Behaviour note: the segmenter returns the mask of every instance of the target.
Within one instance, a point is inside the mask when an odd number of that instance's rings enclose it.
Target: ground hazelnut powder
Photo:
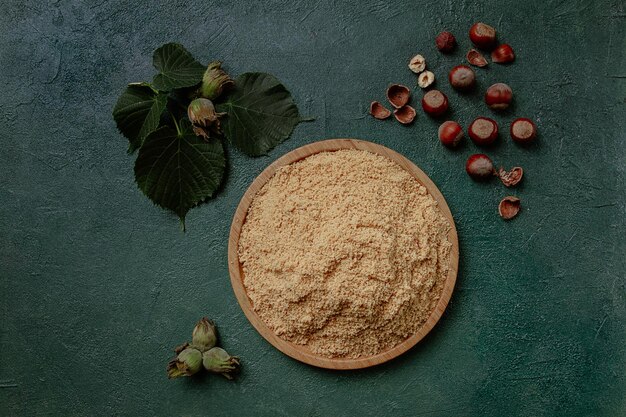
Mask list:
[[[383,156],[360,150],[342,150],[320,153],[279,169],[254,198],[241,231],[239,246],[239,258],[243,267],[245,288],[255,311],[278,336],[293,343],[307,346],[312,352],[325,357],[355,358],[374,355],[394,347],[408,338],[427,320],[439,299],[448,273],[451,244],[446,237],[451,226],[424,187],[400,166]]]

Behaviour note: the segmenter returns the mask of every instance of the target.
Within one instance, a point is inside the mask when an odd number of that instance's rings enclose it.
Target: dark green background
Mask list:
[[[0,235],[0,297],[2,316],[0,347],[0,415],[327,416],[626,416],[626,266],[625,261],[626,11],[623,1],[493,1],[478,5],[470,1],[332,2],[286,1],[252,5],[245,1],[160,1],[140,6],[128,1],[23,1],[5,1],[0,21]],[[264,341],[245,319],[232,292],[227,271],[227,239],[232,215],[247,186],[271,161],[290,150],[319,139],[356,136],[402,152],[429,174],[447,199],[458,226],[461,254],[458,284],[446,314],[430,336],[401,358],[371,370],[336,372],[313,368],[288,358]],[[303,114],[318,120],[300,125],[291,138],[265,157],[251,159],[230,147],[227,183],[216,199],[188,213],[186,235],[173,215],[154,206],[136,187],[126,141],[116,130],[110,111],[127,82],[151,79],[152,50],[169,41],[181,42],[202,62],[221,58],[230,74],[263,70],[277,75],[292,92]],[[451,116],[465,126],[477,115],[494,116],[482,103],[480,90],[500,80],[512,86],[516,101],[511,111],[495,116],[504,132],[499,145],[487,151],[499,165],[525,167],[523,186],[509,191],[495,180],[488,184],[473,184],[463,170],[466,157],[478,149],[468,142],[455,152],[442,148],[436,139],[437,123],[419,111],[416,123],[408,129],[393,121],[377,122],[365,114],[370,100],[383,100],[386,86],[394,81],[414,86],[415,78],[405,64],[418,51],[426,57],[453,109]],[[236,383],[214,376],[171,381],[164,376],[172,346],[187,339],[195,321],[205,314],[218,322],[223,346],[243,358],[243,373]],[[478,70],[480,91],[462,97],[452,91],[444,77],[470,47],[466,32],[473,21],[491,22],[518,53],[515,64]],[[509,122],[518,115],[536,119],[541,135],[536,145],[526,149],[513,145],[507,134]],[[509,192],[522,197],[524,211],[508,224],[497,216],[496,203]],[[443,57],[435,50],[433,38],[442,29],[454,31],[461,45],[455,54]],[[419,108],[419,90],[412,101]]]

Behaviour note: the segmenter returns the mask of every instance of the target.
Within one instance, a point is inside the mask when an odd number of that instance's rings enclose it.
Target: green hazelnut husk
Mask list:
[[[207,139],[213,134],[221,134],[220,118],[226,113],[220,113],[216,112],[214,104],[209,99],[203,98],[198,98],[191,101],[188,107],[188,117],[192,124],[194,133],[198,136],[202,136]]]
[[[198,349],[187,347],[180,352],[175,359],[171,360],[168,364],[167,369],[168,378],[172,379],[175,378],[189,376],[196,374],[202,367],[203,362],[202,353]]]
[[[233,86],[234,82],[226,72],[221,69],[221,61],[214,61],[209,64],[203,76],[202,84],[200,88],[200,95],[205,98],[211,100],[215,100],[227,89]]]
[[[240,364],[239,357],[231,356],[223,349],[218,347],[215,347],[202,354],[202,363],[205,369],[210,372],[220,374],[230,380],[234,379],[234,376],[239,372]]]
[[[217,333],[216,328],[214,322],[205,317],[204,317],[200,320],[199,320],[194,329],[192,335],[192,340],[191,347],[197,349],[201,352],[204,352],[216,346],[217,342]]]

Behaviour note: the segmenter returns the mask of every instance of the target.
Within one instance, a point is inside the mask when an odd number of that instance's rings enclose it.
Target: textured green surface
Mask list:
[[[350,4],[287,1],[253,6],[243,1],[158,1],[138,7],[131,2],[52,1],[27,3],[9,0],[0,16],[0,143],[0,310],[0,415],[329,416],[626,416],[626,267],[625,262],[626,12],[623,1],[493,1],[478,5],[468,1],[355,2]],[[254,177],[277,156],[316,139],[355,136],[397,149],[424,169],[439,186],[457,220],[462,255],[457,289],[442,321],[428,338],[396,361],[365,371],[338,372],[316,369],[287,358],[264,341],[247,322],[232,293],[227,273],[227,240],[230,221],[238,201]],[[220,58],[233,75],[248,71],[273,72],[292,92],[303,114],[318,120],[297,127],[293,136],[265,157],[251,159],[230,147],[227,183],[216,199],[188,213],[186,234],[181,233],[176,217],[152,205],[133,183],[132,158],[126,154],[127,142],[116,130],[110,111],[127,82],[150,79],[152,49],[169,41],[181,42],[202,62]],[[463,172],[464,159],[476,149],[468,144],[452,153],[435,141],[437,124],[419,112],[417,123],[408,129],[393,122],[378,122],[364,115],[370,99],[382,99],[388,82],[414,83],[405,65],[413,53],[423,52],[451,101],[454,116],[465,126],[475,115],[490,115],[477,94],[461,97],[451,91],[444,77],[450,67],[461,62],[468,28],[477,19],[494,24],[517,51],[518,61],[510,67],[492,66],[479,74],[481,89],[498,80],[510,83],[517,97],[513,110],[497,118],[506,127],[514,115],[535,117],[542,135],[536,147],[522,149],[505,140],[490,152],[498,164],[524,166],[527,175],[517,192],[523,200],[524,212],[509,224],[498,219],[495,205],[508,191],[498,184],[476,185]],[[218,377],[167,381],[164,369],[173,346],[188,337],[194,322],[204,314],[219,322],[224,347],[243,358],[243,373],[236,383]],[[445,27],[458,35],[463,48],[450,58],[434,50],[433,36]]]

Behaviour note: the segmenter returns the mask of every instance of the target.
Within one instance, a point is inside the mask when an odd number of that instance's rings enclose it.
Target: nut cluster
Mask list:
[[[480,22],[472,25],[469,31],[469,37],[475,48],[470,49],[464,56],[469,65],[456,65],[448,72],[448,80],[452,88],[461,94],[475,89],[477,84],[477,75],[472,67],[483,68],[489,65],[488,56],[495,64],[508,64],[515,61],[514,49],[507,43],[498,44],[496,29],[488,24]],[[420,53],[409,59],[408,68],[417,75],[417,85],[426,90],[421,101],[423,111],[428,115],[435,118],[443,117],[449,109],[451,103],[445,93],[437,89],[429,89],[435,81],[435,74],[427,69],[427,59]],[[508,171],[503,168],[495,169],[492,161],[486,154],[472,154],[466,162],[466,171],[473,179],[486,180],[494,176],[498,177],[507,188],[517,185],[523,177],[523,168],[515,167]],[[468,125],[467,134],[477,146],[490,146],[498,140],[499,134],[498,122],[490,117],[479,116]],[[403,124],[414,122],[415,110],[407,104],[410,97],[410,90],[404,85],[391,85],[387,92],[387,98],[394,108],[394,116]],[[510,108],[513,98],[513,91],[509,85],[499,82],[488,87],[484,94],[484,103],[493,111],[500,112]],[[525,145],[531,143],[537,135],[537,127],[530,118],[517,118],[509,125],[509,134],[514,142]],[[438,136],[442,144],[448,147],[454,147],[460,144],[464,136],[463,128],[457,121],[448,120],[439,125]],[[451,32],[443,31],[435,39],[435,45],[440,52],[447,54],[453,52],[457,46],[457,40]],[[520,209],[520,199],[510,196],[501,201],[499,213],[506,220],[513,218]],[[387,119],[392,112],[376,101],[371,103],[370,114],[377,119]],[[487,58],[482,52],[488,53]]]
[[[235,375],[239,372],[240,364],[239,357],[231,356],[223,349],[217,346],[217,330],[213,321],[203,317],[196,325],[192,333],[192,342],[183,344],[175,348],[176,357],[169,362],[167,368],[167,374],[170,379],[195,375],[203,368],[208,372],[220,374],[229,379],[234,379]]]
[[[404,85],[394,84],[389,86],[386,93],[387,99],[394,108],[393,114],[396,120],[401,123],[406,125],[412,123],[417,115],[415,109],[408,104],[411,94],[410,89]],[[392,112],[377,101],[373,101],[370,105],[370,114],[375,118],[381,120],[387,119],[391,116]]]

